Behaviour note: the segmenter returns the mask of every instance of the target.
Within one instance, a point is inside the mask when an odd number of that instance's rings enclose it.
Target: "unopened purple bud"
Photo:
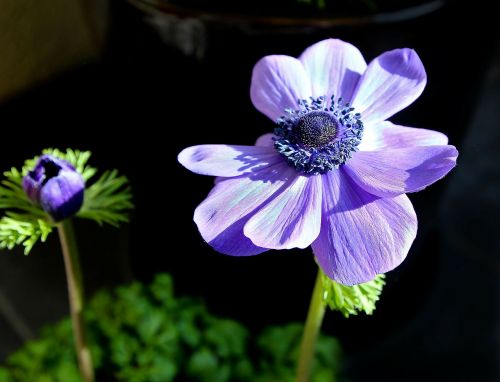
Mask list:
[[[85,185],[82,177],[70,163],[50,155],[43,155],[38,161],[35,166],[23,179],[22,185],[24,190],[30,199],[34,202],[41,205],[44,211],[48,213],[54,221],[61,221],[73,215],[79,211],[83,203]]]

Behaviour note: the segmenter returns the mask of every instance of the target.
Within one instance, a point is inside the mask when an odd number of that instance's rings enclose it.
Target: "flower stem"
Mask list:
[[[64,259],[68,289],[70,307],[76,351],[81,377],[84,382],[94,382],[94,373],[90,351],[86,337],[83,313],[84,297],[83,286],[77,247],[74,233],[72,223],[70,219],[66,219],[58,225],[58,231]]]
[[[323,302],[323,294],[322,275],[320,271],[318,271],[314,288],[312,295],[301,344],[297,370],[296,382],[308,382],[310,377],[311,369],[311,365],[314,357],[316,340],[321,327],[325,311],[325,305]]]

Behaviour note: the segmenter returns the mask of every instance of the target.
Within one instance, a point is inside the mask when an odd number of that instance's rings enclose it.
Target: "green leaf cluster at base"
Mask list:
[[[216,317],[209,313],[202,303],[192,298],[182,298],[174,296],[171,276],[160,274],[149,287],[139,283],[117,288],[114,292],[102,291],[89,301],[86,317],[97,381],[142,382],[192,381],[203,382],[293,382],[303,326],[299,323],[269,328],[255,339],[246,327],[235,321]],[[44,329],[39,340],[30,342],[8,358],[4,366],[0,366],[0,382],[81,382],[74,354],[71,325],[68,318]],[[320,336],[317,345],[311,382],[339,382],[341,362],[341,351],[339,343],[332,337]]]

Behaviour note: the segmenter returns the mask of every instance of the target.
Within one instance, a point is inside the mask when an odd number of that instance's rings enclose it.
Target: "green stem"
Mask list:
[[[66,219],[58,225],[58,231],[64,259],[68,289],[70,309],[74,334],[76,351],[81,377],[84,382],[94,382],[94,373],[90,351],[86,337],[83,313],[84,297],[83,285],[77,247],[71,219]]]
[[[316,340],[320,330],[325,312],[325,305],[323,301],[323,293],[322,276],[321,271],[318,271],[317,277],[312,295],[301,344],[297,370],[296,382],[308,382],[310,377],[311,369],[311,365],[314,358]]]

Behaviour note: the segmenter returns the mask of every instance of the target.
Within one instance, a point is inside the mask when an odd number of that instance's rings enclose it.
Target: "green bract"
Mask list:
[[[359,311],[370,315],[374,312],[376,303],[379,299],[380,295],[385,284],[385,274],[377,275],[372,281],[352,286],[345,286],[330,279],[322,273],[322,279],[324,292],[323,299],[325,304],[333,310],[340,311],[346,318],[350,315],[357,315]]]
[[[40,206],[34,204],[25,193],[22,186],[22,179],[35,165],[39,157],[35,157],[26,161],[21,169],[13,168],[3,173],[4,177],[0,184],[0,209],[5,210],[5,214],[0,220],[0,248],[6,248],[10,249],[17,245],[23,245],[25,254],[29,253],[37,241],[45,241],[55,225]],[[100,224],[106,223],[115,226],[128,221],[128,211],[133,208],[131,191],[127,178],[118,174],[117,170],[105,171],[99,178],[95,179],[97,170],[87,164],[91,155],[90,151],[83,151],[68,149],[64,151],[56,149],[45,149],[41,154],[49,154],[69,162],[82,176],[86,183],[84,203],[76,217],[93,220]]]

